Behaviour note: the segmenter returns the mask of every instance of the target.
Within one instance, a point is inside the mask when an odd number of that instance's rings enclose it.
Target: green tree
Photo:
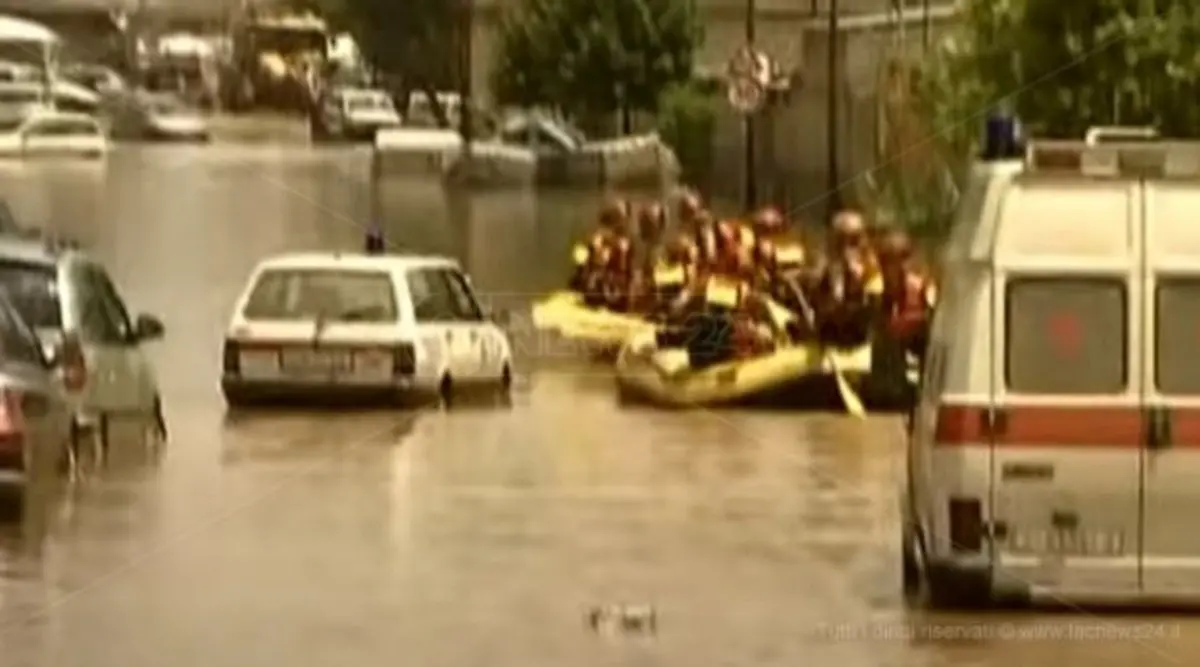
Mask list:
[[[912,80],[916,108],[926,127],[914,141],[930,144],[945,177],[917,184],[906,170],[882,168],[876,173],[876,188],[885,193],[896,215],[922,232],[946,230],[953,205],[929,206],[929,202],[952,202],[981,139],[984,116],[993,109],[1004,108],[1015,112],[1033,137],[1081,138],[1089,127],[1114,124],[1156,127],[1165,136],[1196,137],[1200,132],[1200,5],[1190,0],[1096,0],[1068,4],[1055,0],[965,0],[960,24],[920,64]]]
[[[353,35],[371,66],[383,74],[383,83],[403,100],[411,90],[422,90],[429,96],[435,114],[441,126],[449,126],[449,119],[434,93],[438,90],[457,89],[465,73],[460,66],[461,24],[463,2],[450,0],[292,0],[293,7],[311,10],[321,14],[336,28],[348,30]]]
[[[656,111],[661,92],[692,77],[694,52],[703,37],[693,0],[523,0],[502,19],[496,68],[493,72],[492,88],[501,104],[558,109],[580,120],[621,111]]]

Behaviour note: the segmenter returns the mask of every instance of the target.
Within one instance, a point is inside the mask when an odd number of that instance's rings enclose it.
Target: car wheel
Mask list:
[[[438,391],[438,395],[444,407],[450,407],[453,402],[454,394],[454,388],[452,380],[449,375],[444,375],[439,385]]]
[[[500,378],[500,388],[505,392],[511,391],[513,380],[513,376],[510,364],[505,364],[503,367]]]

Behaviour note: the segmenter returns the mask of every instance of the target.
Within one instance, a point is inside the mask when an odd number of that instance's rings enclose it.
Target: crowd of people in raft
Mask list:
[[[923,351],[936,291],[931,279],[915,266],[912,240],[899,230],[869,228],[862,214],[849,209],[834,215],[825,252],[813,252],[794,234],[780,210],[764,207],[744,220],[716,219],[694,191],[685,191],[677,206],[677,229],[668,231],[667,209],[657,201],[636,206],[616,197],[604,204],[595,233],[574,251],[575,269],[570,285],[589,307],[645,317],[660,324],[659,347],[687,347],[693,368],[769,353],[782,345],[817,342],[842,349],[862,345],[880,331],[919,357]]]

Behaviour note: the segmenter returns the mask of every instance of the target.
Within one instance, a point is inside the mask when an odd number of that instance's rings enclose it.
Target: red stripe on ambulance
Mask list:
[[[1144,438],[1142,410],[1134,407],[1024,406],[997,408],[994,420],[986,407],[943,405],[939,410],[934,442],[939,446],[984,445],[989,444],[1030,447],[1140,447]],[[1200,443],[1200,413],[1193,422],[1196,439]]]

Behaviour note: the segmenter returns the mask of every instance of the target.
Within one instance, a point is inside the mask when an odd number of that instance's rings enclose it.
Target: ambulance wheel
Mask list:
[[[925,572],[929,606],[936,610],[978,610],[986,607],[990,597],[990,587],[986,572],[964,571],[958,568],[942,567],[928,567]]]
[[[901,566],[902,590],[907,600],[919,595],[922,580],[920,564],[917,553],[917,542],[914,531],[909,521],[905,521],[901,536]]]

